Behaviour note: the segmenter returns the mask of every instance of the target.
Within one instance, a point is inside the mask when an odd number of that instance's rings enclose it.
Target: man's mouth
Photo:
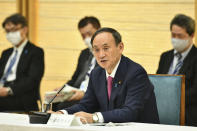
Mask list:
[[[99,62],[103,63],[107,61],[108,60],[102,60]]]

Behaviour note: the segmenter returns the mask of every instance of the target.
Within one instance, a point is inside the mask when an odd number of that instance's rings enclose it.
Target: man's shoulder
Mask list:
[[[90,52],[89,48],[86,48],[80,51],[82,52],[79,54],[89,54]]]
[[[84,48],[86,49],[82,49],[81,52],[89,52],[89,48]]]
[[[9,47],[11,48],[4,49],[1,54],[1,57],[6,56],[11,54],[14,48],[13,47]]]
[[[125,71],[126,69],[128,73],[135,72],[140,70],[144,70],[145,72],[145,69],[138,63],[134,61],[127,57],[123,56],[122,57],[121,61],[122,63],[123,64],[120,63],[121,68],[125,69]]]
[[[175,49],[170,49],[172,50],[168,50],[162,53],[161,53],[160,57],[168,57],[173,56],[174,50]]]
[[[165,51],[161,54],[163,55],[164,53],[164,55],[169,54],[174,52],[174,49],[172,49],[170,50]]]
[[[192,60],[197,61],[197,49],[195,45],[193,45],[193,46],[188,54],[186,58]]]
[[[197,54],[197,49],[195,45],[194,44],[191,50],[192,52],[192,49],[194,53]]]
[[[29,41],[28,41],[26,46],[24,47],[27,49],[31,49],[31,50],[43,52],[43,49],[42,48],[37,46]]]
[[[11,48],[4,49],[3,52],[4,53],[5,53],[9,52],[13,50],[13,47],[9,47]]]

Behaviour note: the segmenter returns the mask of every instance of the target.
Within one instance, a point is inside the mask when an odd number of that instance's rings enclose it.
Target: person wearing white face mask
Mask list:
[[[175,16],[171,22],[170,26],[171,34],[171,41],[173,48],[174,49],[163,53],[162,54],[160,59],[159,66],[157,72],[157,74],[176,74],[185,75],[186,84],[185,91],[186,98],[185,109],[185,115],[186,125],[191,126],[197,126],[197,49],[193,43],[193,39],[195,31],[195,21],[190,17],[183,14],[179,14]]]
[[[96,31],[101,27],[99,20],[96,17],[92,16],[86,16],[79,21],[78,25],[78,29],[82,37],[83,41],[87,48],[81,51],[78,61],[77,67],[71,79],[65,84],[69,84],[68,85],[79,89],[81,90],[73,90],[74,94],[69,100],[61,103],[53,104],[53,110],[59,110],[73,105],[79,102],[83,97],[88,85],[89,80],[89,76],[91,72],[97,64],[95,59],[93,56],[92,51],[91,38]],[[60,89],[58,88],[59,89],[54,89],[56,90]]]
[[[13,14],[5,19],[2,25],[6,33],[6,37],[8,41],[12,44],[12,47],[3,51],[0,60],[0,111],[13,111],[26,112],[34,110],[38,110],[37,100],[41,99],[40,98],[39,90],[40,82],[44,72],[44,50],[32,44],[27,38],[28,28],[26,18],[19,14]]]
[[[20,31],[15,31],[17,32],[10,32],[6,34],[6,37],[8,41],[12,44],[14,45],[12,46],[17,46],[22,40],[21,36]]]
[[[91,39],[91,37],[88,37],[84,39],[84,42],[89,49],[92,50]]]

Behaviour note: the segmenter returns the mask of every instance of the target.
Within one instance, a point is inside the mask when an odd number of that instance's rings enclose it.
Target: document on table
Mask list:
[[[51,114],[51,115],[47,123],[47,125],[56,126],[66,127],[73,126],[79,126],[83,125],[80,120],[80,118],[73,115],[56,114],[55,114]]]

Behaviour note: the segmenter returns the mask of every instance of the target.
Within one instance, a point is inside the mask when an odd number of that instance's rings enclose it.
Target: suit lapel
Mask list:
[[[179,74],[184,74],[187,69],[190,65],[191,60],[194,58],[197,58],[195,57],[196,53],[196,48],[194,45],[186,57],[183,62],[183,65],[180,70]]]
[[[30,51],[30,44],[28,41],[24,48],[20,57],[19,62],[17,67],[17,71],[22,71],[24,67],[24,62],[26,59],[26,58],[28,55]]]
[[[116,72],[115,76],[113,80],[112,88],[111,97],[109,101],[109,108],[112,109],[113,109],[114,105],[114,100],[115,100],[118,93],[121,88],[121,86],[124,81],[126,69],[127,69],[125,63],[125,58],[126,57],[122,56],[120,63]]]
[[[107,87],[106,74],[104,69],[103,69],[100,76],[98,80],[97,87],[99,89],[98,92],[95,93],[100,94],[100,99],[102,99],[104,108],[107,109],[108,109],[108,96]]]
[[[5,58],[3,58],[4,60],[3,59],[4,63],[3,61],[1,68],[2,66],[2,69],[0,69],[1,70],[0,75],[0,77],[2,77],[5,69],[5,67],[7,63],[9,58],[13,51],[13,48],[12,48],[8,51],[7,52],[5,56],[4,54]],[[1,57],[1,59],[2,59],[2,58]]]

